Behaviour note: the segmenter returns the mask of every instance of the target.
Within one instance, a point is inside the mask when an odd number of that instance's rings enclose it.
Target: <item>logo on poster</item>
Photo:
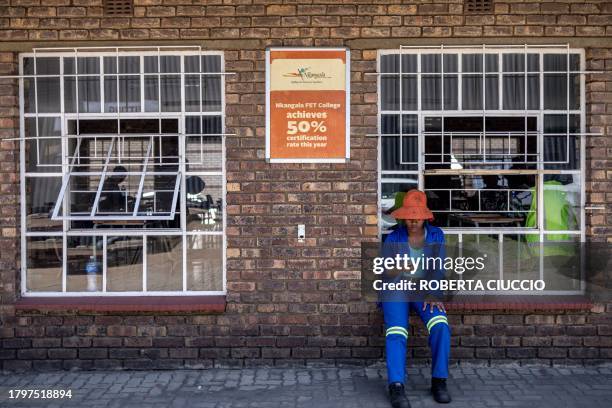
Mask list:
[[[293,83],[301,82],[306,83],[321,83],[323,79],[331,79],[331,77],[327,76],[325,72],[312,72],[310,67],[300,67],[294,72],[290,72],[283,75],[285,77],[294,78],[298,78],[302,81],[290,81]]]

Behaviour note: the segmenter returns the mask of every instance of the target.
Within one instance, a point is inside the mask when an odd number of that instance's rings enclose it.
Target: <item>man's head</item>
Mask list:
[[[424,222],[427,220],[431,221],[434,217],[432,213],[427,206],[427,198],[424,192],[416,189],[412,189],[407,192],[403,198],[402,206],[393,211],[391,214],[394,218],[405,220],[409,233],[418,231],[418,230],[423,228]]]

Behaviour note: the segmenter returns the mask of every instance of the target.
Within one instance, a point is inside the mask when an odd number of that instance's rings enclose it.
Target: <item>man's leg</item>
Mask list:
[[[448,377],[448,367],[450,355],[450,340],[451,332],[446,313],[438,309],[437,307],[433,308],[429,305],[423,311],[423,302],[413,302],[410,306],[417,311],[428,331],[429,335],[429,344],[432,355],[432,391],[434,398],[437,402],[450,402],[450,397],[446,389],[446,380]]]
[[[386,355],[389,390],[391,403],[394,408],[410,408],[409,402],[405,395],[404,383],[405,379],[406,347],[408,336],[408,315],[409,311],[407,302],[382,302],[385,325],[385,333]]]

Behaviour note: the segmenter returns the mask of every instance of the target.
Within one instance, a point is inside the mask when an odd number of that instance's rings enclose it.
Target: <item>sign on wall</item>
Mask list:
[[[266,159],[270,162],[294,162],[298,163],[317,162],[347,162],[350,156],[350,51],[345,48],[268,48],[266,52]]]

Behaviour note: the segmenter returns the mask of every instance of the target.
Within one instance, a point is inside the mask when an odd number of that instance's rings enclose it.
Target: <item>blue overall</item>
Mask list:
[[[386,354],[388,378],[389,384],[396,382],[404,384],[405,374],[406,348],[409,331],[408,327],[410,310],[414,310],[420,317],[429,332],[429,344],[432,354],[432,377],[441,378],[447,378],[450,350],[450,339],[451,333],[446,314],[437,308],[433,310],[429,306],[423,311],[423,302],[397,301],[382,301],[382,307],[384,315],[386,342]],[[425,223],[426,235],[425,240],[424,255],[430,257],[445,256],[443,247],[444,235],[440,228]],[[403,225],[387,236],[384,243],[408,243],[408,238],[407,228]],[[442,277],[444,271],[426,271]],[[434,254],[430,247],[439,247],[439,252]]]

